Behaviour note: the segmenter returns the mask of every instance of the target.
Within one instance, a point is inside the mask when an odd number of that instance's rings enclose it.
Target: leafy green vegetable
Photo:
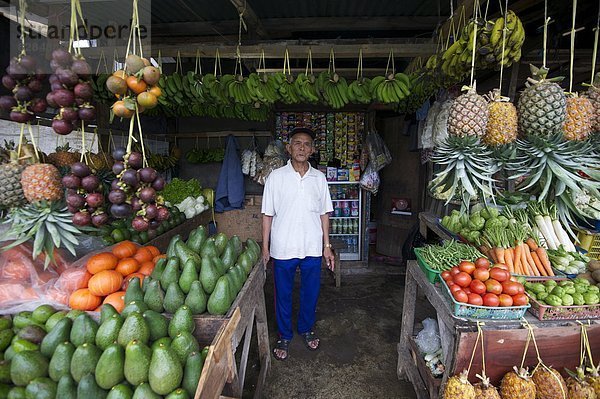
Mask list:
[[[187,198],[190,197],[196,198],[202,194],[202,189],[198,180],[194,179],[186,180],[175,178],[165,186],[162,192],[163,199],[174,205],[180,203]]]

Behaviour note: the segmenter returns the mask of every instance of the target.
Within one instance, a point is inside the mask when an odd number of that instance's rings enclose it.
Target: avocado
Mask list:
[[[199,351],[190,353],[186,361],[184,369],[184,373],[182,383],[182,387],[186,390],[190,397],[194,397],[195,395],[200,378],[204,362],[204,360]]]
[[[16,353],[18,353],[24,351],[32,351],[39,350],[39,345],[38,345],[26,340],[18,338],[18,336],[15,336],[12,343],[12,347]]]
[[[138,385],[134,392],[133,398],[131,399],[161,399],[161,396],[154,392],[150,385],[147,383],[143,383],[139,385]]]
[[[97,385],[94,375],[90,374],[86,374],[81,380],[78,385],[77,390],[77,398],[86,399],[104,399],[108,396],[108,392]]]
[[[199,253],[202,246],[208,235],[206,228],[204,226],[200,226],[190,234],[186,243],[189,248],[195,252]]]
[[[133,301],[125,306],[125,307],[121,313],[121,315],[125,320],[130,314],[134,313],[138,313],[142,314],[144,311],[148,310],[148,305],[144,304],[146,303],[142,301]]]
[[[185,305],[177,309],[169,323],[168,330],[169,336],[173,339],[179,332],[187,332],[192,333],[196,328],[191,309]]]
[[[233,235],[229,240],[228,245],[232,246],[234,249],[234,260],[237,260],[243,249],[243,245],[238,235]]]
[[[154,280],[147,284],[146,285],[146,291],[144,297],[144,301],[150,310],[161,313],[164,311],[163,302],[164,304],[164,293],[160,285],[159,281]]]
[[[132,399],[133,395],[133,391],[131,387],[129,385],[125,384],[119,384],[114,386],[113,386],[109,392],[107,398],[105,399]]]
[[[178,283],[174,282],[169,285],[166,292],[163,306],[166,312],[173,313],[180,307],[184,305],[185,296],[181,290]]]
[[[50,305],[48,304],[44,304],[39,306],[32,312],[31,318],[35,321],[42,324],[45,324],[48,319],[55,313],[56,313],[56,309]]]
[[[0,316],[0,331],[3,331],[12,328],[12,319],[7,315],[3,315],[5,316]]]
[[[110,319],[113,315],[119,315],[119,313],[111,304],[107,303],[102,305],[101,309],[100,320],[100,324],[103,324],[106,320]]]
[[[183,375],[183,368],[177,356],[172,349],[160,345],[153,351],[150,364],[148,377],[150,386],[154,392],[160,395],[166,395],[168,394],[180,386]]]
[[[76,318],[73,323],[70,334],[70,339],[73,344],[77,347],[82,345],[85,343],[89,343],[94,344],[95,342],[96,334],[98,330],[98,323],[91,318],[86,312]]]
[[[166,291],[171,283],[178,283],[180,276],[180,263],[179,258],[175,257],[168,258],[168,260],[164,270],[160,278],[160,283],[162,290]]]
[[[9,361],[13,358],[16,353],[13,348],[11,344],[5,351],[3,355],[4,355],[4,360],[8,360]]]
[[[199,276],[196,270],[196,264],[193,260],[189,260],[185,263],[178,282],[181,289],[185,294],[189,293],[191,286],[192,282],[198,280]]]
[[[57,384],[49,378],[45,377],[38,377],[33,380],[27,385],[26,390],[26,397],[34,399],[55,399],[57,392]]]
[[[148,381],[148,375],[152,354],[152,350],[145,344],[136,340],[132,340],[127,346],[125,352],[124,375],[127,381],[134,386],[136,386],[144,382]]]
[[[222,277],[226,277],[228,280],[229,297],[233,303],[234,298],[236,298],[238,293],[236,277],[231,273],[227,273]]]
[[[217,249],[215,245],[215,241],[213,237],[210,237],[203,243],[200,251],[200,255],[202,259],[207,258],[217,257],[218,253]]]
[[[8,399],[27,399],[26,396],[26,389],[23,387],[13,387],[9,392],[7,398]],[[71,398],[66,398],[69,399]],[[77,398],[72,398],[75,399]]]
[[[67,315],[67,311],[62,310],[55,313],[46,321],[45,326],[45,331],[50,332],[54,327],[57,323],[59,321]]]
[[[66,317],[70,318],[73,322],[79,315],[86,313],[84,311],[75,309],[71,309],[66,315]]]
[[[77,347],[71,359],[71,375],[75,381],[79,383],[86,374],[94,374],[98,361],[102,353],[100,349],[93,344],[86,343],[81,346]]]
[[[156,341],[152,343],[151,349],[153,350],[160,346],[161,345],[166,347],[170,347],[172,342],[172,340],[170,337],[166,336],[162,338],[161,338]]]
[[[118,342],[121,346],[126,347],[128,343],[134,340],[147,344],[150,337],[150,331],[146,322],[141,313],[133,312],[128,316],[120,330],[118,337]]]
[[[200,281],[194,281],[191,286],[190,291],[186,297],[184,304],[189,307],[193,315],[197,315],[201,314],[206,311],[206,306],[208,298],[206,294],[203,289]]]
[[[149,328],[150,334],[150,342],[153,342],[168,335],[168,330],[169,322],[166,317],[159,313],[153,310],[149,309],[142,314]]]
[[[189,396],[186,390],[179,388],[172,392],[168,395],[167,394],[166,399],[189,399]]]
[[[17,335],[22,339],[26,340],[35,344],[40,344],[46,334],[46,330],[38,325],[29,325],[18,331]]]
[[[144,294],[141,288],[141,283],[139,277],[135,277],[130,280],[125,294],[124,301],[126,305],[132,302],[143,302]]]
[[[177,356],[180,361],[182,366],[184,366],[189,355],[193,352],[199,351],[199,345],[195,337],[190,333],[186,331],[183,331],[173,338],[170,348]]]
[[[228,242],[228,238],[223,232],[219,233],[215,236],[215,248],[216,246],[218,256],[222,255],[226,247]]]
[[[179,235],[175,235],[171,240],[168,246],[166,254],[168,258],[175,256],[176,256],[175,248],[175,244],[179,241],[181,240],[181,236],[178,234]]]
[[[233,301],[230,297],[230,290],[229,286],[230,282],[227,276],[223,276],[218,279],[215,288],[208,300],[207,307],[209,313],[213,315],[222,315],[226,314],[230,307]]]
[[[224,265],[225,269],[229,269],[230,268],[234,265],[235,261],[237,258],[235,255],[235,251],[233,243],[229,243],[225,249],[221,257],[221,259]]]
[[[77,399],[77,384],[70,375],[64,375],[59,381],[57,387],[57,393],[56,398],[65,399]]]
[[[210,295],[213,291],[215,287],[216,283],[220,276],[220,273],[217,269],[212,261],[209,257],[202,257],[201,269],[199,279],[205,292]]]
[[[115,343],[106,348],[102,354],[96,366],[95,373],[96,382],[99,387],[107,390],[124,380],[124,373],[125,353],[123,347]]]
[[[0,352],[2,352],[6,350],[11,344],[11,342],[14,336],[13,330],[11,329],[7,329],[0,331]]]
[[[10,376],[10,360],[3,360],[1,361],[0,362],[0,383],[11,384],[12,382]]]
[[[51,379],[57,382],[65,375],[70,375],[71,364],[71,360],[76,348],[72,343],[67,341],[62,343],[58,345],[50,361],[49,366],[49,375]]]
[[[117,341],[120,330],[124,322],[123,318],[117,313],[112,315],[109,319],[107,319],[102,323],[98,329],[95,340],[96,346],[105,351],[105,349],[116,341]]]
[[[167,259],[165,258],[160,258],[156,263],[154,268],[150,276],[152,279],[157,281],[161,279],[160,278],[165,268],[167,263]]]
[[[24,351],[15,354],[13,358],[11,359],[10,370],[11,379],[14,384],[18,386],[26,386],[35,378],[48,376],[48,366],[49,366],[47,358],[43,356],[41,352],[37,351]]]

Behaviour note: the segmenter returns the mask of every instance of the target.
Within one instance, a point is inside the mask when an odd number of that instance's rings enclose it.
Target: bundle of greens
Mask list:
[[[176,178],[164,186],[165,187],[162,192],[163,199],[173,205],[183,202],[186,198],[191,197],[196,198],[202,195],[202,188],[198,180],[194,179],[187,180]]]

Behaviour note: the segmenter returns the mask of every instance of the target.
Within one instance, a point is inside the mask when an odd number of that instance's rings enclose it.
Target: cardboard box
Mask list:
[[[253,196],[246,196],[246,205],[243,209],[227,211],[222,213],[215,213],[215,219],[217,226],[217,231],[225,233],[229,237],[236,235],[243,241],[250,238],[258,242],[262,242],[262,215],[261,210],[262,196],[257,195]]]

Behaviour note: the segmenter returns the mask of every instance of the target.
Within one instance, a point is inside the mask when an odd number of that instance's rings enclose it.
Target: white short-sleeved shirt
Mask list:
[[[270,253],[273,258],[282,260],[312,256],[322,256],[323,244],[323,234],[320,216],[333,211],[333,207],[327,182],[324,174],[310,166],[308,170],[303,177],[295,171],[289,160],[286,165],[273,171],[269,176],[266,182],[262,202],[262,213],[268,216],[273,216],[270,238]]]

